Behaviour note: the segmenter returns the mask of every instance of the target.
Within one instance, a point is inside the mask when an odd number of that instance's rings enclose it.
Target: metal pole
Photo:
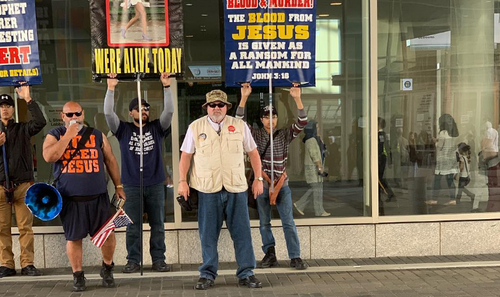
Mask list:
[[[273,146],[274,148],[273,141],[273,121],[272,108],[273,104],[272,83],[273,70],[272,68],[268,70],[270,71],[268,82],[269,81],[269,108],[270,130],[270,140],[271,162],[271,173],[270,180],[271,178],[271,183],[269,186],[270,192],[274,192],[274,153]],[[268,11],[270,16],[272,15],[272,10],[273,9],[268,6]],[[271,25],[271,16],[270,18],[269,16],[268,25]],[[272,50],[270,46],[268,52],[272,52]],[[269,54],[269,58],[273,55]],[[270,41],[269,37],[268,39],[268,43]]]
[[[140,256],[140,275],[143,276],[143,211],[144,213],[143,206],[143,139],[143,133],[142,110],[141,83],[140,72],[137,75],[137,92],[138,96],[139,118],[139,132],[140,154],[140,164],[139,168],[140,172],[140,219],[139,224],[140,222]]]

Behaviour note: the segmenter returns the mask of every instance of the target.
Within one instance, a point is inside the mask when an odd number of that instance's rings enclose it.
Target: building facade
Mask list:
[[[480,170],[478,153],[486,149],[498,152],[498,131],[500,127],[500,88],[497,64],[500,60],[500,0],[353,0],[317,0],[316,41],[316,86],[302,89],[302,97],[309,120],[317,122],[319,134],[326,146],[325,170],[330,174],[323,180],[323,204],[330,217],[315,217],[312,202],[305,208],[304,215],[294,212],[304,259],[318,259],[494,253],[500,251],[500,223],[498,210],[488,208],[489,192],[494,191],[486,171]],[[188,125],[204,114],[201,106],[205,100],[205,93],[213,89],[224,89],[234,106],[239,100],[239,89],[225,88],[222,0],[183,0],[184,38],[184,73],[172,83],[175,111],[170,135],[164,142],[164,164],[168,176],[165,181],[166,195],[166,227],[167,263],[201,263],[201,256],[195,212],[183,212],[175,201],[178,179],[179,148]],[[51,128],[61,125],[60,112],[64,103],[70,100],[78,101],[84,109],[87,123],[108,134],[109,130],[102,118],[106,82],[93,83],[91,64],[90,17],[88,1],[52,0],[36,0],[37,17],[43,84],[32,88],[33,97],[42,106],[48,122],[45,130],[33,139],[37,181],[46,182],[51,179],[51,166],[43,161],[41,149],[44,137]],[[36,267],[60,267],[69,265],[65,254],[65,242],[59,218],[49,222],[35,221]],[[287,169],[294,202],[300,199],[309,189],[304,176],[304,144],[301,136],[291,144]],[[289,125],[296,119],[297,112],[287,88],[273,88],[273,100],[279,114],[278,127]],[[459,186],[450,174],[460,171],[455,149],[463,142],[471,147],[466,169],[471,182],[466,186],[473,198],[463,193],[458,201]],[[158,81],[142,81],[142,95],[151,105],[151,118],[158,118],[162,109],[163,89]],[[116,93],[117,113],[121,119],[128,120],[128,104],[138,93],[134,82],[121,82]],[[249,123],[256,127],[260,124],[258,109],[268,101],[268,88],[254,88],[246,112]],[[278,259],[286,259],[287,255],[278,214],[273,210]],[[222,235],[220,261],[234,261],[229,233],[225,229]],[[125,232],[118,231],[115,264],[126,264]],[[257,212],[250,210],[254,246],[257,259],[261,254]],[[99,255],[97,248],[85,248],[84,265],[95,265]],[[143,250],[149,250],[148,227],[146,218]],[[25,120],[26,106],[19,100],[19,119]],[[457,130],[445,135],[444,118]],[[454,160],[448,168],[442,168],[443,160]],[[115,155],[119,156],[119,146],[113,146]],[[380,135],[384,135],[385,143],[380,147]],[[7,87],[2,92],[14,92]],[[235,107],[227,113],[234,115]],[[382,118],[386,125],[378,125]],[[90,240],[83,242],[91,247]]]

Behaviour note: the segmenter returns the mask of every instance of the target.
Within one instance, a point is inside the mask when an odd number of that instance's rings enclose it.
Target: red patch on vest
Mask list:
[[[231,133],[234,133],[236,129],[235,128],[235,127],[231,125],[228,127],[228,131]]]

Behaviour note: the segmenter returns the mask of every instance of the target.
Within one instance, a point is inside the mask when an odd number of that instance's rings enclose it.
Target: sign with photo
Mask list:
[[[315,86],[315,45],[316,23],[316,0],[292,0],[288,1],[266,0],[224,0],[225,63],[226,87],[238,87],[244,82],[251,82],[252,86],[267,86],[271,79],[274,86],[289,86],[293,83],[299,83],[303,86]]]
[[[183,37],[182,0],[90,0],[91,23],[92,61],[93,76],[96,81],[106,77],[108,73],[117,73],[119,79],[133,78],[140,73],[143,79],[158,79],[158,74],[163,72],[178,73],[183,72],[182,60],[183,54]]]
[[[0,1],[0,86],[19,86],[20,82],[25,81],[32,85],[42,84],[42,79],[40,66],[35,9],[35,0],[13,0],[9,1]]]

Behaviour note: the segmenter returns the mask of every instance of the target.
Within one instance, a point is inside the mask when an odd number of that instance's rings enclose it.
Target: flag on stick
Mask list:
[[[133,223],[131,219],[127,215],[121,207],[113,216],[108,219],[108,220],[91,239],[92,243],[97,247],[101,248],[104,243],[114,229],[126,226]]]

